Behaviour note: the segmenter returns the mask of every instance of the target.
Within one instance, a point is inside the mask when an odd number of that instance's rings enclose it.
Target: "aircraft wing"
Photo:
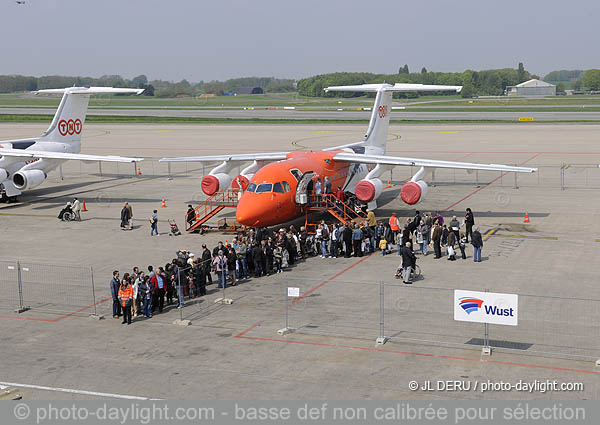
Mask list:
[[[141,94],[145,89],[117,88],[109,87],[68,87],[70,88],[52,89],[45,89],[39,90],[32,92],[35,94],[62,94],[66,93],[73,94],[105,94],[103,93],[112,94]]]
[[[241,162],[267,160],[284,160],[289,152],[267,152],[265,153],[242,154],[224,155],[205,156],[193,157],[186,157],[164,158],[160,159],[159,162],[204,162],[235,161]]]
[[[484,164],[460,162],[434,160],[413,158],[373,155],[368,155],[348,153],[343,152],[335,155],[334,160],[344,161],[356,163],[381,164],[385,165],[412,166],[436,168],[462,169],[469,170],[482,170],[493,171],[514,172],[531,173],[536,172],[537,168],[522,167],[497,164]]]
[[[348,86],[332,86],[325,88],[325,92],[336,91],[370,92],[386,91],[397,92],[428,91],[445,91],[450,90],[458,92],[462,91],[462,86],[438,85],[411,84],[409,83],[397,83],[393,85],[384,83],[382,84],[368,84]]]
[[[54,159],[61,160],[73,160],[92,161],[119,162],[130,163],[143,161],[143,158],[135,158],[116,156],[109,156],[93,155],[70,153],[46,151],[41,151],[22,149],[0,148],[0,156],[26,159],[27,158]]]

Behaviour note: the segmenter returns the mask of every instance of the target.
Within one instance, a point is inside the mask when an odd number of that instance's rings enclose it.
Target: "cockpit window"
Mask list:
[[[269,183],[263,183],[265,184],[260,184],[256,189],[256,193],[264,193],[271,192],[272,190],[273,184]]]
[[[254,183],[250,183],[247,188],[246,191],[249,192],[255,192],[257,185]]]
[[[278,182],[273,185],[273,192],[280,193],[284,193],[284,192],[283,188],[282,183]]]
[[[285,181],[282,182],[282,183],[284,191],[286,192],[284,193],[287,193],[291,191],[291,188],[289,184]]]
[[[302,173],[297,169],[291,169],[290,172],[298,182],[300,181],[302,177]]]

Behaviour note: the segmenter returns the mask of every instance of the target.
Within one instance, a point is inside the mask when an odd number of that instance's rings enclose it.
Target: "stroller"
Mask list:
[[[75,215],[73,211],[72,212],[72,207],[71,203],[67,203],[67,204],[60,212],[58,216],[58,219],[62,221],[68,222],[72,221],[75,217]]]
[[[177,236],[181,235],[181,233],[175,221],[175,220],[168,219],[169,225],[170,225],[170,229],[171,231],[170,236]]]
[[[308,235],[306,239],[304,248],[307,256],[313,256],[317,255],[317,253],[315,247],[315,239],[314,235]]]

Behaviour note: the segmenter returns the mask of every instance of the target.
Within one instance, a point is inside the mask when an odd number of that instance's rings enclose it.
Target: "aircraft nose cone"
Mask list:
[[[250,197],[244,193],[238,203],[236,210],[236,218],[237,222],[243,225],[253,227],[259,226],[266,221],[267,217],[269,217],[269,208],[266,202],[262,202],[257,195]]]
[[[249,199],[247,195],[243,195],[238,202],[237,207],[235,211],[235,218],[237,222],[246,226],[255,227],[260,225],[261,208],[258,208],[259,204],[258,200]]]

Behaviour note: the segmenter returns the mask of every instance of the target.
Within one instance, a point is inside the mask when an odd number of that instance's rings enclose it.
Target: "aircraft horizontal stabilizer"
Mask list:
[[[42,151],[2,148],[0,150],[0,156],[19,158],[33,158],[46,159],[69,160],[94,161],[131,163],[143,161],[143,158],[136,158],[116,156],[110,156],[92,155],[73,153]]]
[[[325,88],[325,92],[334,91],[370,92],[376,92],[380,91],[391,92],[431,91],[454,91],[459,92],[462,90],[462,86],[439,85],[428,85],[404,83],[396,83],[395,85],[385,84],[366,84],[360,85],[338,86],[332,86]]]
[[[71,94],[135,94],[140,95],[145,89],[120,88],[106,87],[68,87],[70,88],[52,89],[44,89],[32,92],[38,94],[62,94],[66,93]]]

